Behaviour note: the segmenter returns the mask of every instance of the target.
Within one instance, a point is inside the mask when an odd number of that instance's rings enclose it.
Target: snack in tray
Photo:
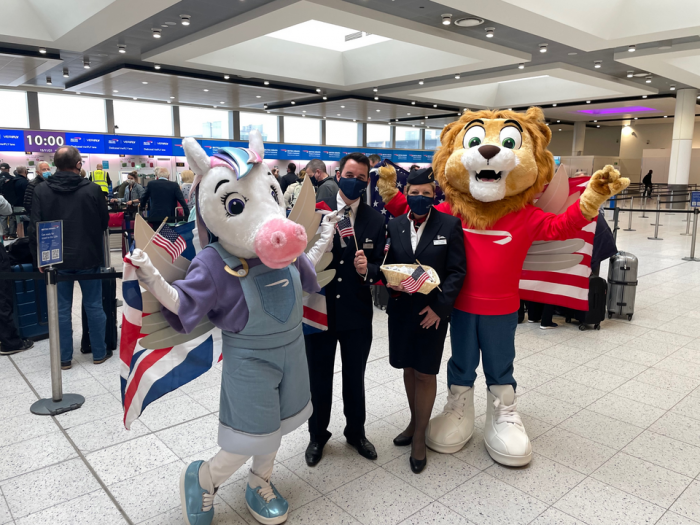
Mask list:
[[[428,275],[427,279],[415,291],[419,293],[426,294],[430,293],[433,289],[439,286],[440,282],[439,277],[434,269],[426,265],[410,264],[387,264],[380,267],[385,277],[386,283],[396,287],[413,275],[420,266]]]

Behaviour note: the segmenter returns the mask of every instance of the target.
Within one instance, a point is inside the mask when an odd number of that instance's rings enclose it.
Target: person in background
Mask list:
[[[127,175],[126,186],[124,192],[124,197],[120,199],[116,198],[111,199],[110,202],[120,202],[125,204],[128,206],[135,206],[139,204],[145,193],[144,189],[138,182],[138,174],[136,171],[132,171]]]
[[[381,162],[382,160],[380,156],[376,154],[372,154],[367,158],[369,159],[371,168],[374,168],[377,164]]]
[[[409,172],[410,172],[414,170],[420,169],[420,167],[416,164],[412,164],[409,170]]]
[[[194,173],[190,170],[185,170],[180,174],[182,182],[181,190],[186,201],[191,208],[190,194],[194,177]],[[194,197],[194,195],[191,196]]]
[[[12,177],[10,170],[11,169],[9,164],[5,162],[1,163],[0,164],[0,185],[6,180]]]
[[[283,195],[286,190],[288,186],[298,181],[298,176],[297,178],[296,171],[297,167],[293,162],[288,164],[287,172],[285,176],[281,177],[280,181],[280,185]]]
[[[86,178],[87,175],[85,170],[81,168],[80,173],[81,178]]]
[[[112,187],[112,183],[108,172],[103,171],[103,163],[98,163],[95,171],[91,174],[90,180],[98,185],[105,194],[110,195]]]
[[[327,173],[326,163],[318,159],[313,159],[307,164],[306,169],[307,176],[311,177],[315,180],[316,192],[316,203],[325,202],[331,210],[336,209],[337,205],[338,184],[334,178],[330,177]],[[337,177],[340,172],[336,172]]]
[[[300,172],[300,177],[298,181],[288,186],[287,190],[284,194],[284,198],[287,209],[292,209],[301,191],[302,185],[308,173],[304,168]]]
[[[328,268],[336,271],[335,276],[325,289],[328,330],[305,336],[313,412],[309,422],[309,442],[305,454],[305,461],[310,467],[315,465],[322,459],[323,449],[332,435],[328,430],[331,415],[335,355],[339,342],[342,364],[342,395],[346,424],[344,432],[348,444],[356,449],[361,456],[374,461],[377,457],[376,449],[365,436],[365,422],[366,418],[364,378],[372,340],[372,325],[373,307],[370,287],[381,277],[379,269],[382,260],[386,229],[384,216],[371,208],[362,197],[369,184],[369,160],[360,152],[347,155],[340,162],[341,171],[337,199],[331,209],[342,211],[345,216],[344,221],[353,234],[348,237],[335,236],[332,249],[333,259]]]
[[[644,177],[642,181],[644,185],[643,197],[644,196],[652,197],[651,196],[653,188],[652,179],[653,170],[649,170],[649,171]]]
[[[27,214],[30,215],[32,206],[34,192],[37,186],[47,180],[51,174],[51,169],[49,163],[41,161],[37,166],[35,177],[29,183],[26,190],[23,204]]]
[[[387,308],[389,332],[389,362],[395,368],[403,369],[404,384],[409,403],[411,419],[406,429],[393,440],[396,446],[412,445],[409,463],[412,471],[417,474],[424,469],[427,459],[425,438],[435,399],[437,385],[436,376],[439,372],[451,312],[466,275],[467,263],[461,222],[458,218],[434,210],[435,184],[432,168],[413,171],[409,174],[405,190],[410,211],[388,223],[388,238],[390,242],[385,264],[416,264],[417,260],[436,271],[440,280],[440,287],[434,289],[428,294],[410,293],[400,284],[396,286],[386,285],[392,291]]]
[[[165,168],[155,168],[156,180],[150,181],[146,186],[145,192],[141,198],[141,207],[144,208],[148,205],[148,221],[156,230],[164,218],[169,217],[175,217],[176,212],[176,208],[179,203],[183,210],[185,219],[189,216],[189,208],[187,203],[178,184],[169,180],[169,171]]]
[[[14,206],[15,196],[14,188],[16,180],[16,176],[10,173],[10,165],[6,163],[0,163],[0,193],[11,206]],[[2,228],[5,238],[12,239],[16,238],[16,221],[14,216],[10,213],[0,219],[0,225]]]
[[[14,184],[15,199],[12,205],[19,208],[23,207],[27,187],[29,183],[27,176],[28,176],[28,171],[26,166],[19,166],[15,171],[16,178]],[[28,215],[21,215],[17,217],[17,234],[18,238],[23,238],[25,235],[25,229],[29,220]]]
[[[99,274],[103,259],[103,237],[109,221],[106,200],[101,188],[80,177],[82,162],[80,152],[73,146],[62,146],[55,152],[54,161],[58,171],[34,189],[29,231],[31,251],[37,261],[36,224],[41,221],[63,220],[63,264],[56,265],[60,275]],[[94,364],[101,364],[112,356],[112,351],[107,351],[105,341],[106,317],[102,302],[102,284],[100,280],[78,280],[82,294],[82,305],[87,314]],[[73,354],[72,311],[74,281],[59,281],[57,285],[61,368],[65,370],[70,369]]]

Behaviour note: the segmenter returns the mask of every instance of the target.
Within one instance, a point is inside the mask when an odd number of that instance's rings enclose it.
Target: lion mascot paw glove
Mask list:
[[[531,246],[534,241],[549,270],[566,269],[581,257],[542,255],[542,243],[553,243],[551,253],[561,255],[572,243],[561,242],[575,237],[596,218],[600,205],[629,185],[610,165],[595,173],[580,198],[566,207],[568,192],[563,196],[563,214],[548,213],[533,204],[554,177],[554,158],[546,148],[552,137],[540,108],[530,108],[525,113],[486,110],[464,113],[459,120],[445,127],[441,134],[441,146],[435,153],[432,166],[447,200],[435,209],[458,216],[462,220],[467,256],[467,275],[452,312],[451,329],[452,356],[448,364],[448,387],[447,402],[442,413],[431,420],[427,434],[427,445],[438,452],[453,453],[462,448],[471,437],[474,429],[474,385],[478,363],[482,361],[487,387],[487,407],[484,436],[487,451],[495,461],[508,466],[521,466],[531,462],[532,450],[526,430],[517,411],[516,382],[513,372],[519,291],[522,269]],[[396,189],[396,172],[387,165],[379,169],[378,189],[388,211],[395,217],[407,212],[406,197]]]

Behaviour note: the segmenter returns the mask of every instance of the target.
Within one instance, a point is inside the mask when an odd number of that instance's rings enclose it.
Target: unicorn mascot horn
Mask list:
[[[221,450],[208,461],[194,461],[184,469],[180,483],[183,514],[188,525],[210,525],[214,515],[213,501],[217,489],[252,456],[253,460],[245,495],[248,509],[259,523],[280,524],[287,519],[288,504],[270,481],[276,454],[283,436],[302,425],[312,414],[308,372],[302,329],[302,297],[320,290],[315,269],[333,238],[336,213],[328,214],[320,224],[320,236],[307,253],[307,232],[313,238],[322,216],[314,214],[314,199],[305,199],[307,210],[295,214],[307,218],[304,226],[287,219],[280,186],[263,161],[264,146],[258,131],[250,133],[250,148],[224,148],[210,158],[193,138],[184,138],[183,145],[190,166],[197,175],[193,188],[196,193],[200,241],[205,248],[194,258],[184,279],[169,284],[154,266],[146,252],[135,250],[129,261],[136,266],[139,283],[149,290],[162,305],[162,312],[170,327],[180,333],[191,333],[205,316],[222,331],[222,349],[223,361],[218,440]]]

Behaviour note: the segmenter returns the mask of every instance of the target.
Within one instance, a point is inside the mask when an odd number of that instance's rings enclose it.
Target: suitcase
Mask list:
[[[599,330],[601,322],[605,319],[607,306],[607,294],[608,288],[605,279],[595,276],[590,278],[589,283],[589,291],[588,295],[589,311],[584,311],[568,310],[565,318],[567,323],[570,323],[573,317],[580,322],[579,330],[585,330],[588,325],[593,325],[595,330]]]
[[[24,280],[13,281],[14,297],[13,319],[21,338],[42,339],[48,337],[49,330],[48,325],[47,300],[46,283],[44,279],[28,279]],[[34,270],[31,264],[12,265],[11,272],[33,272]]]
[[[638,259],[632,254],[621,251],[610,258],[609,266],[608,279],[609,287],[607,309],[609,319],[614,315],[625,316],[631,321],[633,316],[636,291],[638,271]]]
[[[373,285],[372,288],[372,294],[374,306],[379,308],[382,310],[386,310],[390,298],[389,292],[385,286],[381,285]]]
[[[107,350],[117,350],[117,309],[116,286],[116,280],[112,279],[102,280],[102,299],[103,307],[106,317],[105,340]],[[92,352],[89,335],[89,329],[87,317],[85,310],[81,306],[82,318],[82,328],[83,332],[81,340],[81,353],[86,354]]]

